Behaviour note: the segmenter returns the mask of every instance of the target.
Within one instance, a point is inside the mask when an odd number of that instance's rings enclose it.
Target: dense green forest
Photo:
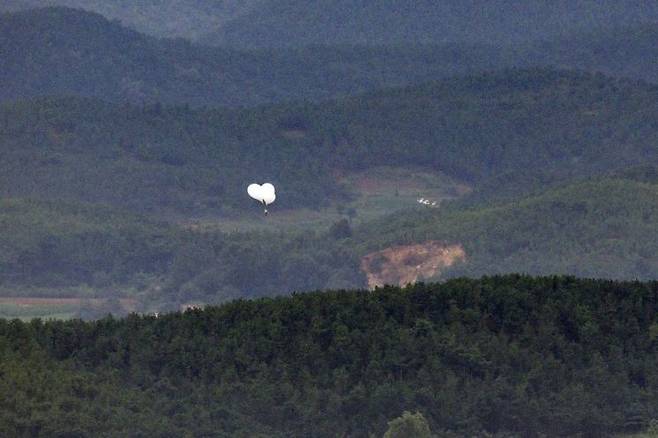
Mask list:
[[[187,216],[209,212],[227,215],[252,205],[244,202],[244,187],[254,181],[268,180],[280,188],[279,208],[315,207],[344,199],[350,191],[337,182],[335,172],[358,171],[381,165],[422,166],[476,186],[476,191],[500,197],[629,166],[658,162],[656,97],[658,90],[655,86],[589,74],[539,69],[510,71],[435,82],[426,85],[382,91],[321,104],[291,104],[240,110],[195,110],[184,107],[112,105],[78,98],[47,98],[0,105],[0,189],[5,196],[108,203],[139,212],[184,212]]]
[[[93,322],[0,321],[0,429],[12,436],[350,436],[382,436],[389,421],[408,411],[421,413],[436,436],[573,436],[598,437],[644,430],[658,415],[658,283],[579,280],[569,277],[543,277],[503,276],[475,280],[459,279],[440,284],[418,284],[403,289],[390,287],[373,291],[329,291],[247,301],[156,317],[134,315],[122,320],[108,318]]]
[[[658,74],[651,60],[657,56],[658,26],[653,22],[631,26],[616,26],[602,27],[578,32],[558,38],[531,43],[524,48],[519,48],[514,55],[525,62],[534,65],[547,65],[582,70],[597,71],[622,77],[643,79],[654,83],[658,81]]]

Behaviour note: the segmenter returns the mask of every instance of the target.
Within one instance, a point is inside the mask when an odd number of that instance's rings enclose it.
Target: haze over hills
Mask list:
[[[457,74],[489,69],[499,64],[498,54],[483,46],[456,46],[405,48],[315,48],[281,51],[241,51],[194,46],[182,40],[156,40],[111,22],[97,14],[65,8],[47,8],[0,16],[0,50],[3,54],[3,62],[0,66],[0,100],[27,98],[37,96],[62,95],[92,96],[112,101],[137,103],[152,102],[199,106],[241,106],[280,101],[329,99],[384,87],[417,83]]]
[[[642,79],[653,82],[658,82],[658,70],[654,61],[658,55],[658,24],[654,21],[649,23],[630,26],[623,26],[617,25],[592,29],[553,39],[532,43],[525,48],[520,49],[517,56],[529,64],[546,65],[592,71],[597,71],[622,77]]]
[[[498,0],[483,2],[476,0],[378,0],[337,0],[323,1],[289,0],[269,0],[261,6],[228,22],[215,33],[204,38],[203,42],[242,47],[278,47],[317,44],[365,44],[369,45],[456,42],[487,43],[497,45],[525,43],[530,40],[549,38],[598,27],[630,25],[658,20],[658,5],[651,0],[631,1],[599,0],[561,0],[548,2],[541,0],[522,1],[514,0]]]
[[[161,1],[127,0],[3,0],[0,10],[12,11],[53,6],[63,6],[82,9],[98,13],[112,20],[118,20],[127,26],[144,33],[156,36],[167,37],[180,37],[195,39],[215,29],[231,19],[247,11],[252,10],[257,6],[260,0],[170,0]]]
[[[459,43],[482,43],[498,46],[523,44],[536,39],[552,39],[577,32],[616,26],[631,26],[655,21],[658,17],[658,9],[653,1],[586,0],[545,2],[538,0],[519,2],[515,0],[497,0],[485,2],[449,0],[429,1],[388,0],[384,1],[360,0],[334,0],[321,2],[290,0],[225,0],[219,1],[165,0],[154,2],[139,0],[4,0],[0,6],[0,12],[51,6],[66,6],[98,13],[140,32],[161,37],[180,37],[217,45],[241,47],[298,47],[306,45],[334,45],[338,44],[393,45]]]

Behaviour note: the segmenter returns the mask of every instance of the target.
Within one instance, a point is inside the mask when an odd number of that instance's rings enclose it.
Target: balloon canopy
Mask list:
[[[269,183],[266,183],[262,185],[256,184],[250,184],[247,189],[249,196],[263,204],[267,206],[275,201],[276,197],[275,193],[275,189],[273,185]]]

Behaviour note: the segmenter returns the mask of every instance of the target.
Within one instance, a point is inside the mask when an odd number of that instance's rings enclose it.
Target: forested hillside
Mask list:
[[[165,436],[179,435],[282,436],[382,436],[387,422],[407,410],[421,412],[437,436],[602,436],[643,430],[658,414],[658,285],[654,283],[625,283],[556,277],[538,278],[507,276],[378,290],[320,292],[283,298],[233,302],[223,306],[161,316],[131,316],[124,320],[106,319],[95,322],[0,321],[0,429],[12,436],[102,435]]]
[[[601,278],[653,279],[658,268],[658,242],[653,231],[658,227],[658,179],[653,169],[653,179],[648,182],[617,178],[600,178],[572,184],[516,200],[483,207],[454,207],[436,210],[426,209],[411,213],[404,212],[363,226],[355,232],[353,239],[371,250],[402,244],[419,243],[435,240],[463,245],[467,260],[440,274],[444,276],[479,276],[485,274],[516,272],[545,275],[559,273]],[[629,174],[627,179],[650,173],[638,171]]]
[[[157,39],[140,34],[96,14],[67,8],[47,8],[0,16],[0,52],[4,55],[0,68],[0,100],[14,100],[40,96],[69,95],[96,97],[109,101],[134,104],[155,103],[201,106],[250,106],[265,103],[299,100],[325,100],[391,87],[422,83],[450,76],[469,74],[513,66],[523,67],[537,64],[602,71],[617,76],[656,80],[655,70],[648,60],[656,42],[653,25],[618,28],[597,28],[585,34],[577,33],[539,43],[528,41],[514,47],[495,47],[487,43],[474,44],[434,41],[429,45],[355,46],[351,43],[341,46],[322,46],[282,49],[241,50],[195,46],[184,40]]]
[[[227,214],[252,206],[245,202],[244,187],[254,180],[268,179],[280,188],[279,209],[326,205],[346,197],[349,189],[339,185],[335,172],[365,170],[377,165],[421,166],[467,182],[488,195],[507,196],[569,180],[634,165],[658,162],[657,87],[596,75],[536,69],[475,76],[401,89],[389,90],[322,104],[294,104],[237,111],[200,110],[152,105],[138,107],[109,105],[92,100],[68,98],[39,99],[0,106],[0,189],[5,196],[73,200],[108,203],[142,212],[185,212],[186,216],[207,212]]]
[[[160,40],[137,33],[95,14],[67,8],[48,8],[0,16],[0,52],[4,55],[0,67],[0,100],[57,95],[93,96],[111,101],[136,103],[153,102],[198,106],[242,106],[293,100],[317,100],[355,94],[368,90],[423,82],[451,75],[485,70],[499,64],[499,54],[485,46],[445,45],[441,46],[361,48],[353,47],[323,47],[278,51],[267,50],[243,51],[195,46],[184,40]]]

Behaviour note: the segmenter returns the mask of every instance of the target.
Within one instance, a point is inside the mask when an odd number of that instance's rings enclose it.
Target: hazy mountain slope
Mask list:
[[[270,180],[281,188],[278,208],[326,205],[347,192],[339,186],[335,172],[361,170],[393,163],[437,170],[485,190],[486,196],[500,192],[513,195],[524,191],[629,166],[658,162],[657,87],[592,75],[543,70],[527,70],[457,79],[415,87],[384,91],[318,105],[288,105],[237,111],[209,111],[180,108],[114,106],[84,99],[44,99],[0,106],[0,185],[7,196],[40,197],[110,203],[141,211],[177,212],[189,216],[200,212],[245,210],[244,187],[254,180]]]
[[[16,99],[38,96],[70,94],[95,97],[118,102],[157,102],[198,106],[241,106],[289,100],[314,100],[332,98],[384,87],[418,83],[451,75],[485,70],[500,64],[499,55],[485,46],[456,46],[405,48],[316,48],[282,51],[257,51],[249,52],[198,47],[181,40],[158,40],[127,29],[96,14],[65,8],[49,8],[0,16],[0,52],[4,55],[0,67],[0,100]]]
[[[367,293],[360,291],[330,291],[254,301],[237,301],[226,305],[156,317],[134,315],[122,320],[108,318],[95,322],[0,321],[0,408],[0,428],[11,435],[56,435],[243,436],[381,437],[389,421],[406,410],[422,412],[437,436],[610,436],[644,429],[652,418],[658,417],[658,283],[647,283],[508,276],[397,288],[390,287]]]
[[[658,57],[658,25],[654,23],[624,27],[618,26],[600,28],[578,33],[560,38],[531,44],[529,49],[520,52],[519,56],[527,62],[534,64],[541,64],[592,71],[598,71],[619,76],[642,79],[654,82],[658,81],[658,69],[654,60]]]
[[[255,8],[261,0],[163,0],[159,1],[137,0],[3,0],[0,10],[15,10],[53,6],[63,6],[82,9],[99,13],[112,20],[119,20],[125,25],[141,32],[157,36],[168,37],[181,37],[193,39],[212,31],[227,21]]]
[[[452,41],[484,42],[497,44],[518,43],[545,37],[552,37],[577,30],[603,26],[631,24],[655,20],[658,16],[658,5],[653,1],[577,0],[561,0],[548,2],[541,0],[524,1],[510,0],[498,0],[483,2],[476,0],[376,0],[337,0],[323,1],[291,0],[270,0],[260,7],[229,22],[216,33],[208,36],[204,41],[241,47],[266,46],[296,46],[312,44],[372,44],[433,43]]]

